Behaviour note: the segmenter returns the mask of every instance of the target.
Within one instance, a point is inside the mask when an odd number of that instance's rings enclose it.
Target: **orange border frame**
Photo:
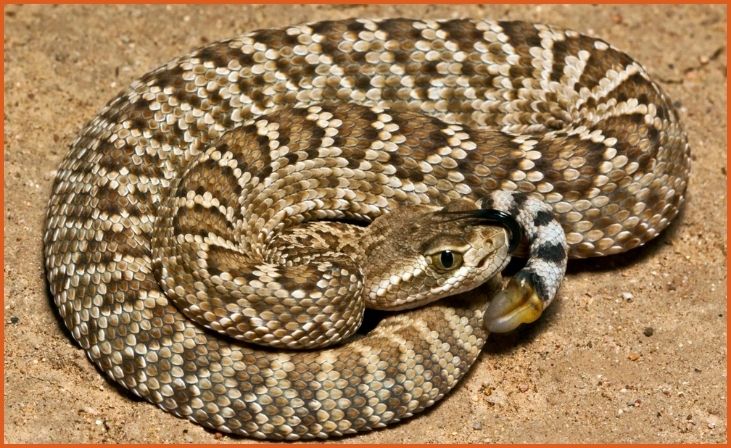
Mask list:
[[[610,2],[602,2],[579,0],[570,0],[562,2],[552,2],[517,0],[512,0],[499,3],[514,4],[555,4],[559,3],[574,4],[727,4],[727,1],[642,1],[622,0]],[[4,44],[0,51],[0,66],[3,75],[3,89],[0,93],[0,145],[3,157],[0,161],[0,204],[5,218],[4,135],[5,106],[4,97],[5,90]],[[59,1],[36,0],[27,2],[19,1],[3,1],[1,7],[0,32],[4,35],[5,6],[9,4],[110,4],[101,0]],[[153,0],[147,0],[113,2],[121,4],[223,4],[232,2],[206,0],[197,2],[176,0],[168,2]],[[610,446],[614,448],[631,447],[655,447],[664,448],[676,446],[701,446],[709,444],[588,444],[583,446]],[[367,2],[348,0],[337,2],[331,1],[311,2],[313,1],[298,2],[283,0],[270,0],[267,4],[362,4]],[[203,447],[214,445],[200,444],[145,444],[142,446],[157,447]],[[5,227],[5,219],[0,224],[0,232],[3,250],[0,254],[0,263],[4,271]],[[380,0],[374,0],[366,3],[375,4],[424,4],[425,2],[409,0],[392,2]],[[730,321],[727,308],[726,316],[727,328],[726,349],[727,347],[726,373],[729,369],[728,348],[731,344],[731,336],[728,331]],[[380,445],[335,443],[334,446],[361,447],[377,446],[396,447],[403,445],[389,444]],[[4,305],[0,309],[0,318],[3,324],[0,328],[0,342],[4,347],[5,335],[4,328],[5,318]],[[726,253],[727,262],[731,252],[728,246],[729,234],[728,223],[731,219],[727,202]],[[5,446],[4,405],[0,410],[3,424],[0,428],[0,437]],[[459,2],[433,2],[437,4],[476,4],[488,2],[468,0]],[[565,445],[553,444],[530,444],[521,446],[528,448],[537,447],[562,447]],[[727,374],[726,387],[726,413],[728,424],[729,404],[729,382]],[[731,113],[731,107],[728,103],[728,80],[726,89],[727,109],[727,118]],[[727,25],[726,50],[731,44],[728,34],[729,19],[727,15]],[[4,401],[4,380],[0,385],[0,400]],[[467,444],[445,444],[442,446],[457,447],[467,447],[472,446]],[[726,138],[727,146],[731,136],[727,121],[727,133]],[[730,290],[731,282],[727,274],[726,293]],[[279,444],[263,443],[256,446],[273,447]],[[727,158],[726,167],[727,173],[731,172],[731,163]],[[425,444],[410,444],[409,447],[430,447]],[[4,361],[0,366],[0,375],[4,378]],[[107,445],[101,444],[85,444],[84,446],[102,447]],[[726,182],[727,194],[731,185],[727,175]],[[141,445],[118,444],[122,447],[135,447]],[[6,444],[20,447],[33,445],[25,444]],[[504,447],[513,445],[498,444],[490,447]],[[4,272],[0,283],[4,292]],[[43,444],[47,446],[69,446],[58,444]],[[727,65],[726,80],[731,72]],[[257,2],[234,2],[255,4]],[[727,427],[727,444],[728,442],[728,425]]]
[[[130,0],[115,2],[108,2],[100,0],[59,1],[33,0],[31,1],[3,1],[3,9],[6,4],[129,4],[228,4],[236,3],[247,4],[256,4],[260,2],[240,1],[228,2],[224,1],[210,0],[195,1],[175,0],[169,2],[156,0]],[[495,3],[500,4],[726,4],[726,1],[704,1],[696,0],[680,1],[676,0],[662,1],[649,1],[617,0],[609,2],[578,0],[568,0],[561,2],[533,1],[525,0],[509,0]],[[307,1],[299,2],[287,0],[270,0],[265,4],[430,4],[481,4],[490,2],[472,0],[460,1],[448,1],[426,2],[413,0],[391,1],[378,0],[366,1],[362,0],[326,1]]]

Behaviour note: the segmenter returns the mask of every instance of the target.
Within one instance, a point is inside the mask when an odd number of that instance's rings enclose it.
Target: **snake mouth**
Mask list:
[[[491,250],[482,257],[478,263],[477,266],[478,269],[483,269],[490,261],[494,259],[494,257],[500,249],[500,247],[496,247]],[[501,266],[497,271],[501,271],[506,266]],[[502,264],[506,265],[508,260],[506,256],[506,262]]]

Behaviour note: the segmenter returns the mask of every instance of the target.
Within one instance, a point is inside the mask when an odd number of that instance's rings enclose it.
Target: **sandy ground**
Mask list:
[[[541,21],[597,35],[630,52],[653,73],[678,104],[691,141],[694,164],[685,211],[660,239],[625,256],[571,264],[558,301],[540,323],[512,335],[492,338],[476,365],[452,394],[428,412],[392,428],[345,439],[349,442],[725,442],[727,437],[726,306],[726,9],[721,6],[413,6],[294,6],[149,7],[7,6],[5,10],[5,273],[4,307],[5,357],[4,434],[5,442],[242,442],[234,438],[212,433],[135,399],[101,376],[61,326],[44,283],[41,240],[45,211],[54,172],[79,128],[106,102],[134,78],[172,58],[204,43],[262,27],[277,27],[297,22],[354,16],[479,17]]]

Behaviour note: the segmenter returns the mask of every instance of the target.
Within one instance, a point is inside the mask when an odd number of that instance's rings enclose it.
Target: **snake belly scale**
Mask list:
[[[267,439],[323,438],[380,428],[420,412],[443,397],[471,367],[487,337],[487,294],[439,301],[385,318],[373,331],[322,350],[294,350],[296,337],[305,337],[302,347],[332,345],[357,330],[365,306],[412,308],[422,292],[402,293],[401,286],[432,268],[414,263],[407,270],[394,247],[406,246],[388,239],[381,259],[368,258],[368,252],[390,234],[383,223],[395,215],[406,221],[429,209],[427,232],[449,224],[454,216],[468,216],[474,238],[498,241],[473,262],[491,275],[501,270],[507,258],[505,231],[487,232],[472,221],[479,211],[465,211],[462,202],[507,213],[526,231],[528,263],[512,287],[531,287],[543,308],[554,298],[568,258],[614,254],[642,245],[666,227],[679,211],[689,175],[690,150],[672,103],[641,65],[602,40],[540,24],[478,20],[353,19],[258,31],[206,46],[142,76],[105,107],[83,130],[59,168],[51,197],[44,240],[49,284],[63,321],[92,361],[114,381],[166,410],[216,430]],[[441,268],[474,261],[451,250],[432,253],[419,246]],[[266,319],[291,298],[311,333],[297,327],[298,318]],[[374,237],[362,237],[363,228],[335,220],[373,221]],[[468,273],[447,285],[462,293]],[[451,232],[447,243],[474,248]],[[352,304],[338,299],[349,294],[367,298]],[[442,292],[446,284],[434,280],[425,287]],[[364,278],[380,278],[370,291]],[[420,229],[407,227],[403,239]]]

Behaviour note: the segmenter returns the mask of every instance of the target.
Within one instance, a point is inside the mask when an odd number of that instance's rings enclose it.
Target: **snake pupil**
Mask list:
[[[444,250],[446,251],[442,251],[440,257],[440,261],[443,267],[447,269],[451,268],[454,262],[454,257],[452,251],[448,250]]]

